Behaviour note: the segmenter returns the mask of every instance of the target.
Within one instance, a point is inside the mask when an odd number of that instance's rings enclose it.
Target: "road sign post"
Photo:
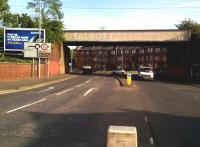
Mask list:
[[[41,65],[40,67],[41,58],[47,59],[46,64],[47,73],[46,75],[47,79],[49,75],[48,58],[52,57],[51,56],[51,43],[34,43],[26,42],[24,45],[24,57],[33,58],[38,58],[38,78],[42,77],[41,76]]]
[[[34,68],[35,70],[35,64],[34,59],[33,57],[32,64],[32,77],[33,79],[35,75],[34,74],[34,70],[35,72]]]

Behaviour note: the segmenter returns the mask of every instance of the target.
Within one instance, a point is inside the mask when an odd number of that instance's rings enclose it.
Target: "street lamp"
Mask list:
[[[39,42],[41,42],[41,0],[39,0]],[[39,56],[38,67],[38,78],[42,77],[41,76],[40,71],[41,70],[40,63],[41,61]]]

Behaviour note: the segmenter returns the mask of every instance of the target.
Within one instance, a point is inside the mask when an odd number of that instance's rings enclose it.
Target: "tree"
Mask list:
[[[18,14],[13,14],[10,12],[8,12],[4,15],[2,25],[6,27],[19,27],[19,21],[20,15]]]
[[[182,23],[175,25],[178,29],[183,30],[191,30],[193,39],[198,39],[196,38],[200,39],[200,24],[190,19],[186,20],[180,22]]]
[[[38,27],[36,25],[36,21],[29,16],[27,15],[29,14],[21,14],[19,18],[19,23],[20,27],[25,28],[29,28]]]
[[[2,46],[3,38],[3,27],[2,29],[3,23],[3,19],[5,16],[5,15],[9,10],[8,0],[1,0],[0,7],[0,46]]]
[[[6,12],[10,10],[9,9],[8,0],[1,0],[0,11],[0,19],[1,21],[3,17]]]
[[[32,0],[31,2],[28,2],[27,8],[29,9],[33,9],[38,17],[39,15],[40,5],[40,1],[41,1],[41,9],[42,25],[42,29],[43,27],[46,31],[46,38],[47,42],[61,42],[63,39],[63,30],[62,32],[63,26],[63,22],[61,21],[64,15],[62,11],[61,12],[62,2],[59,0]],[[39,25],[39,18],[37,17],[36,21]]]

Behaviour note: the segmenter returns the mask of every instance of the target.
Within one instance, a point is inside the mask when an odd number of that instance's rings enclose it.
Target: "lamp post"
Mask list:
[[[39,42],[41,42],[41,0],[39,0]],[[40,64],[41,60],[39,56],[38,67],[38,78],[42,77],[41,76],[40,72],[41,70]]]

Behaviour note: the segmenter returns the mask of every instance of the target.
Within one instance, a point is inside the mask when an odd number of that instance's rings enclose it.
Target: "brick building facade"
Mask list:
[[[155,70],[165,70],[167,67],[167,48],[155,47],[140,47],[116,46],[118,47],[110,46],[94,46],[90,47],[80,47],[75,50],[75,68],[79,70],[85,65],[91,65],[93,69],[100,70],[112,70],[116,68],[122,68],[126,70],[134,70],[138,68],[140,66],[145,66],[149,65],[150,66]]]

